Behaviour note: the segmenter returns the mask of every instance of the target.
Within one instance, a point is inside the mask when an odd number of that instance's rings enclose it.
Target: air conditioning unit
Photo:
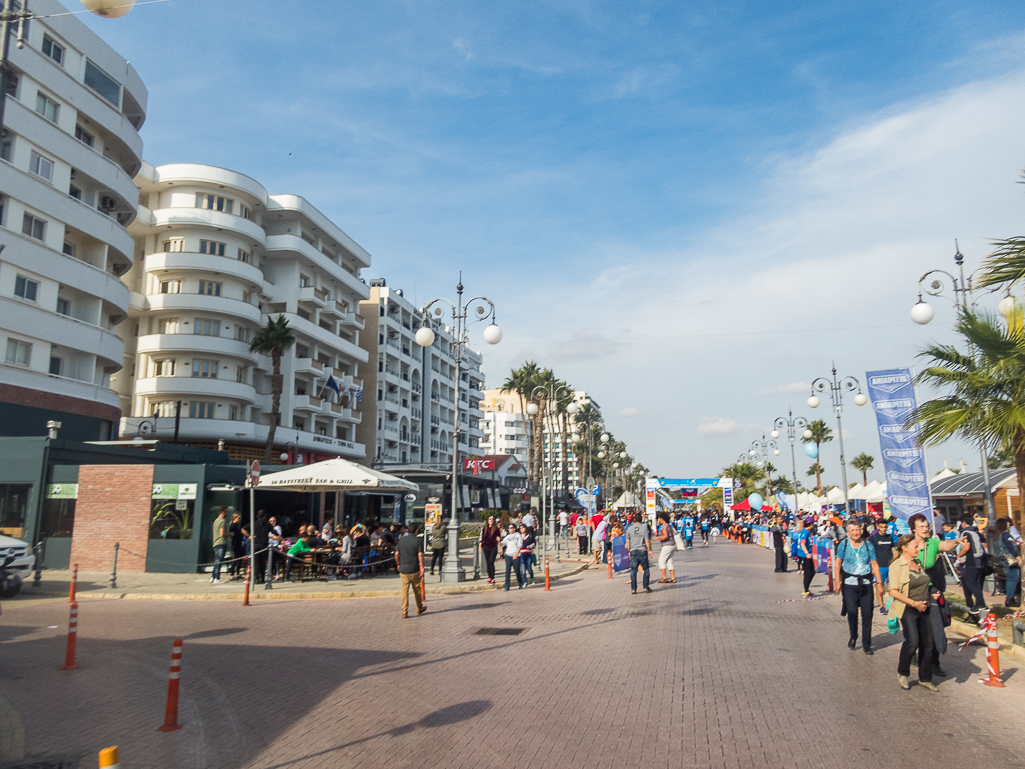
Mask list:
[[[113,198],[106,196],[101,196],[100,201],[100,208],[105,211],[111,211],[116,207],[116,202]]]

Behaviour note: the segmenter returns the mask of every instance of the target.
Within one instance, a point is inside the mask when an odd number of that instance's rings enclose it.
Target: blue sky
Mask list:
[[[368,277],[382,276],[420,301],[451,294],[460,268],[468,290],[494,298],[507,337],[485,353],[489,382],[500,381],[511,366],[532,357],[597,398],[613,428],[648,466],[665,475],[714,473],[733,459],[791,404],[799,411],[812,378],[826,374],[834,357],[842,374],[912,364],[915,351],[930,338],[943,338],[952,314],[938,304],[935,325],[923,330],[907,321],[918,277],[929,267],[950,266],[955,236],[973,266],[993,239],[1025,230],[1025,189],[1015,184],[1025,164],[1025,7],[1019,2],[821,3],[681,2],[334,2],[277,0],[175,0],[137,8],[122,20],[83,19],[135,65],[150,91],[144,153],[151,163],[206,162],[251,174],[273,192],[294,192],[310,199],[374,255]],[[847,453],[878,453],[871,412],[860,409],[847,418]],[[932,465],[976,461],[969,448],[955,445],[931,453]],[[834,446],[822,452],[829,482],[839,482]]]

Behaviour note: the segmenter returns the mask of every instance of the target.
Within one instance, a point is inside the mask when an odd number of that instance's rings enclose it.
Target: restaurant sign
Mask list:
[[[152,499],[193,500],[197,498],[197,492],[198,484],[187,484],[164,483],[153,485],[152,494]]]

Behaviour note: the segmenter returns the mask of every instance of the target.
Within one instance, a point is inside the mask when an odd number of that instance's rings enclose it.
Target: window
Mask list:
[[[69,184],[69,196],[77,200],[82,201],[82,190],[73,184]]]
[[[93,147],[94,143],[94,137],[89,133],[80,125],[76,125],[75,134],[75,138],[90,147]]]
[[[121,86],[89,60],[86,60],[84,83],[117,108],[121,107]]]
[[[49,374],[55,376],[61,376],[63,368],[63,359],[57,356],[52,356],[51,354],[49,368]]]
[[[249,342],[249,330],[241,326],[235,326],[235,340],[240,342],[247,343]]]
[[[226,244],[220,242],[204,240],[200,240],[200,253],[214,255],[225,256]]]
[[[300,288],[312,287],[311,279],[307,276],[301,274],[299,284]]]
[[[16,277],[15,286],[15,295],[21,298],[35,302],[37,298],[38,282],[29,279],[20,275]]]
[[[20,365],[29,365],[31,357],[32,344],[14,339],[8,339],[7,343],[5,359],[7,363],[12,363]]]
[[[168,319],[160,319],[157,324],[157,334],[175,334],[179,333],[179,321],[175,318],[170,318]]]
[[[189,403],[189,417],[199,419],[214,419],[215,404],[210,402],[194,402]]]
[[[217,378],[218,374],[219,362],[215,360],[206,360],[194,359],[192,363],[192,376],[203,378]]]
[[[5,128],[2,133],[2,139],[0,139],[0,159],[10,162],[11,161],[13,142],[13,136]]]
[[[32,488],[32,484],[0,484],[0,531],[9,535],[19,537],[23,536],[22,531],[26,523],[26,514],[29,508],[28,503]]]
[[[218,211],[230,214],[233,213],[234,202],[233,199],[210,194],[197,193],[196,198],[196,207],[199,208]]]
[[[163,251],[170,253],[178,253],[184,251],[184,238],[177,238],[175,239],[171,239],[163,242]]]
[[[63,64],[64,48],[47,35],[44,35],[42,47],[42,52],[58,64]]]
[[[237,260],[247,263],[251,261],[249,252],[248,252],[240,248],[239,247],[237,255]]]
[[[77,251],[76,245],[68,241],[63,241],[62,252],[67,255],[75,258]]]
[[[68,316],[71,314],[71,305],[69,300],[62,297],[58,297],[56,307],[57,314]]]
[[[19,82],[19,77],[11,72],[8,77],[8,81],[7,92],[10,97],[17,98],[17,90]]]
[[[164,401],[150,404],[153,416],[162,417],[171,417],[175,416],[176,410],[176,401]]]
[[[167,280],[159,282],[159,294],[176,294],[181,293],[181,280]]]
[[[239,406],[235,405],[229,405],[229,419],[234,421],[239,419],[240,415],[240,411]]]
[[[45,235],[45,228],[46,222],[33,216],[26,212],[23,217],[23,226],[22,230],[23,234],[38,240],[43,240]]]
[[[206,336],[220,336],[220,321],[204,319],[196,319],[194,327],[194,334]]]
[[[249,291],[244,291],[242,295],[242,301],[245,303],[250,303],[251,296]]]
[[[201,281],[199,283],[199,293],[204,295],[213,296],[220,296],[221,292],[222,284],[208,281]]]
[[[59,104],[42,93],[38,91],[36,103],[36,112],[51,122],[56,123],[58,118]]]
[[[295,419],[293,423],[293,429],[301,431],[305,429],[305,421],[301,419]]]
[[[251,219],[251,212],[249,208],[243,204],[240,203],[239,208],[239,215],[243,218],[248,220]]]
[[[176,363],[176,359],[162,359],[153,361],[153,377],[170,377],[175,375]]]
[[[236,365],[236,382],[241,383],[246,383],[247,376],[247,368],[242,365]]]

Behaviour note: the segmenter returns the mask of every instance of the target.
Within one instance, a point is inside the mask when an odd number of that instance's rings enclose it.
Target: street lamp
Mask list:
[[[429,347],[435,342],[436,334],[431,324],[440,321],[444,309],[438,303],[445,303],[451,307],[453,323],[452,330],[451,354],[455,361],[455,393],[453,409],[451,497],[451,514],[447,529],[447,546],[441,574],[442,581],[460,582],[465,580],[465,571],[461,566],[459,558],[458,479],[460,421],[459,416],[459,390],[461,378],[461,361],[463,350],[467,344],[466,333],[470,323],[491,320],[482,335],[487,344],[496,344],[501,341],[502,332],[495,323],[496,311],[493,302],[482,295],[463,301],[463,286],[460,273],[459,281],[456,287],[457,299],[455,303],[443,298],[433,299],[421,309],[423,321],[414,338],[420,347]],[[434,318],[430,317],[432,306]]]
[[[756,462],[759,468],[766,467],[766,476],[769,481],[769,485],[771,489],[771,476],[769,475],[767,467],[769,462],[768,455],[770,448],[777,457],[780,453],[775,440],[766,439],[764,432],[761,440],[755,439],[752,443],[749,453],[751,456],[760,457],[760,460]]]
[[[572,396],[572,389],[566,385],[559,385],[553,380],[546,385],[538,385],[532,390],[527,410],[532,417],[541,409],[537,401],[543,403],[542,424],[542,479],[543,483],[541,491],[542,512],[542,546],[546,552],[549,548],[545,540],[550,540],[550,519],[554,511],[554,498],[553,481],[555,458],[555,439],[558,428],[558,399],[567,395]],[[544,434],[546,425],[551,444],[548,452],[544,451]],[[566,445],[566,436],[560,433],[560,443],[565,459]],[[571,414],[577,413],[578,407],[571,401],[566,410]],[[551,503],[546,505],[546,498],[551,495]],[[557,561],[561,561],[561,555],[557,550]],[[546,462],[545,454],[551,455]]]
[[[855,392],[854,401],[857,406],[864,406],[867,402],[867,397],[861,392],[859,380],[852,376],[848,376],[838,379],[834,361],[832,368],[832,378],[820,377],[814,380],[811,385],[812,395],[808,398],[807,403],[810,408],[817,408],[820,404],[820,399],[813,393],[818,392],[830,391],[831,402],[836,414],[838,425],[838,434],[844,498],[844,513],[848,510],[847,494],[848,489],[842,432],[842,419],[843,391]],[[810,431],[806,431],[805,435],[810,435]]]
[[[955,239],[955,253],[954,258],[958,271],[956,276],[942,269],[935,269],[928,271],[921,276],[918,283],[919,287],[918,301],[911,310],[911,319],[919,325],[926,325],[934,318],[934,312],[931,306],[923,300],[923,291],[931,296],[941,296],[953,302],[959,314],[969,311],[976,304],[972,295],[978,289],[971,284],[976,273],[965,277],[963,264],[964,258]],[[986,440],[980,436],[979,441],[986,507],[989,520],[995,520],[996,515],[990,480]],[[1007,296],[998,304],[998,311],[1006,318],[1010,318],[1020,305],[1014,297]],[[952,300],[948,295],[951,291],[954,295]],[[997,289],[991,289],[986,293],[991,293]]]
[[[802,417],[793,417],[792,410],[788,410],[788,417],[779,417],[774,422],[774,429],[771,433],[772,438],[778,438],[781,430],[785,428],[791,448],[793,489],[795,508],[793,512],[797,514],[797,496],[798,490],[796,469],[795,444],[797,430],[803,430],[803,436],[806,440],[812,436],[811,431],[807,429],[808,421]]]

